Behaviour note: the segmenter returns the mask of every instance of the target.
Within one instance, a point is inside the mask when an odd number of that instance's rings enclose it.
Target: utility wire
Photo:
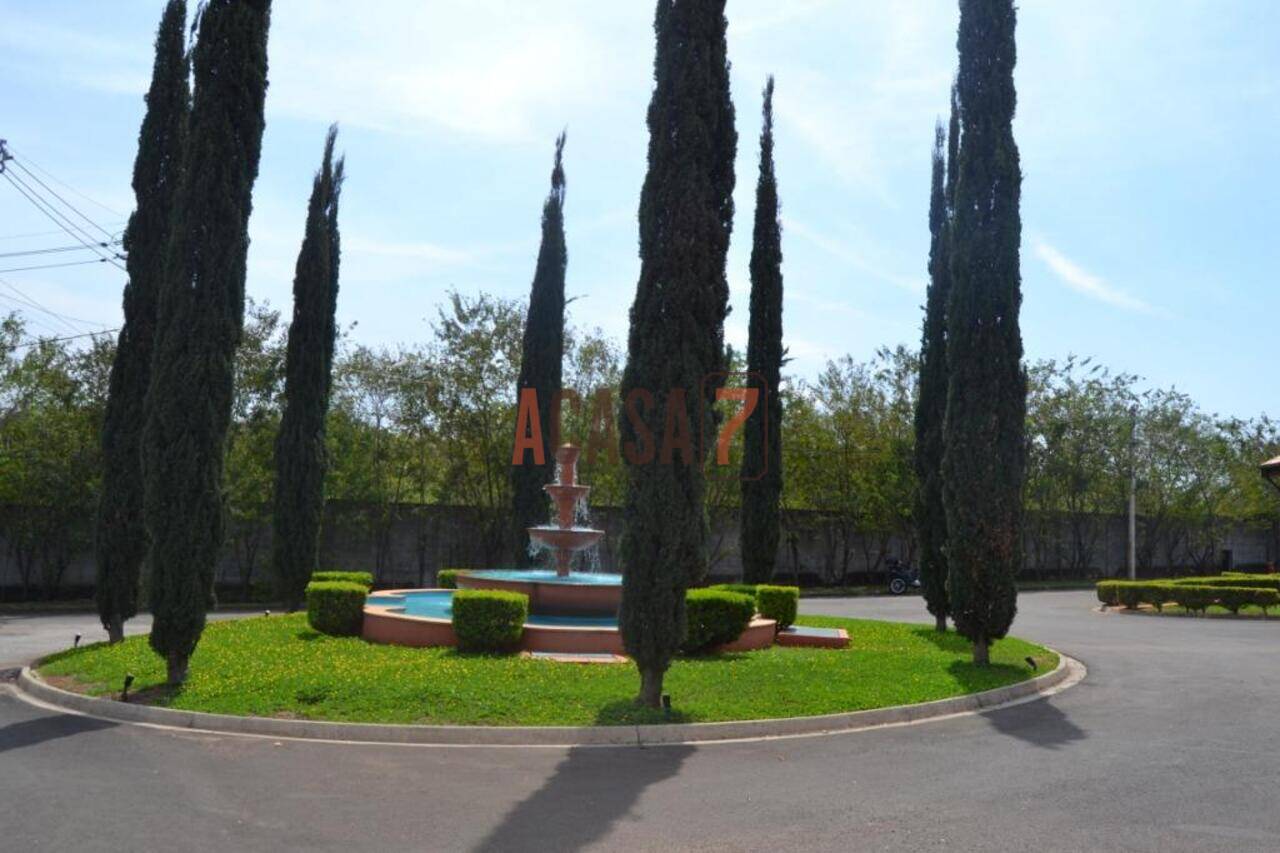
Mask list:
[[[69,202],[24,165],[22,161],[11,157],[10,162],[23,172],[55,198],[66,208],[72,211],[81,219],[110,239],[112,235],[101,226]]]
[[[56,177],[25,154],[9,146],[9,152],[22,158],[24,162],[33,167],[46,177],[88,202],[118,218],[125,218],[124,214],[96,200]]]
[[[82,245],[76,245],[74,246],[64,246],[25,250],[0,253],[0,258],[9,258],[36,255],[43,255],[70,252],[73,251],[85,251],[86,247]],[[114,245],[119,245],[119,241],[112,241],[111,243],[101,242],[97,244],[101,248],[109,248]]]
[[[54,209],[47,202],[40,199],[9,169],[1,173],[9,181],[12,186],[48,218],[74,239],[123,271],[127,271],[125,267],[114,259],[103,256],[94,244],[95,239],[85,233],[82,237],[83,231]]]
[[[67,315],[53,310],[35,300],[25,292],[12,283],[0,277],[0,285],[17,295],[19,299],[37,310],[64,321],[68,321],[91,327],[101,327],[101,323]],[[72,328],[72,331],[78,332],[82,329]],[[0,298],[5,297],[1,293]]]
[[[93,332],[79,334],[61,337],[49,338],[41,338],[33,340],[21,341],[9,347],[10,351],[26,347],[49,343],[55,343],[109,334],[119,332],[121,328],[117,327]]]
[[[58,229],[58,230],[8,235],[0,235],[0,241],[25,239],[39,237],[62,235],[65,234],[65,229]],[[110,225],[125,224],[125,220],[120,220],[107,223]],[[115,238],[118,240],[123,231],[121,230],[114,233]]]
[[[0,269],[0,273],[8,273],[60,268],[93,264],[104,263],[112,263],[123,270],[124,268],[110,258],[100,257],[95,259],[78,261],[38,265]]]

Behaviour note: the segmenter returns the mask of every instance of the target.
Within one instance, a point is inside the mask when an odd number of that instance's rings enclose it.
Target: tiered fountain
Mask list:
[[[621,597],[621,575],[572,571],[573,556],[597,544],[604,531],[575,525],[576,514],[591,489],[575,480],[579,448],[566,444],[556,450],[557,481],[544,487],[555,506],[555,523],[528,528],[531,540],[554,554],[555,569],[467,571],[456,577],[460,589],[499,589],[522,593],[529,598],[529,611],[521,641],[523,651],[575,658],[608,656],[619,661],[624,651],[617,618]],[[456,646],[452,622],[452,590],[440,589],[378,591],[368,597],[364,610],[363,635],[366,640],[410,646]],[[774,642],[775,622],[757,618],[729,648],[742,651],[767,647]]]
[[[504,589],[528,594],[530,614],[537,616],[583,616],[603,618],[616,618],[621,596],[621,575],[571,571],[574,555],[594,546],[603,535],[603,530],[575,525],[578,507],[584,505],[591,488],[577,483],[576,470],[580,449],[567,443],[556,450],[557,481],[543,487],[555,505],[555,524],[534,526],[528,529],[531,540],[554,553],[555,570],[490,570],[469,572],[458,576],[458,587],[464,588]]]

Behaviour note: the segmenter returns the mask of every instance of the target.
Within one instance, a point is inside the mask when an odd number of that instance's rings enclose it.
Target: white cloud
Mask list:
[[[1064,284],[1079,293],[1102,303],[1142,314],[1155,315],[1165,313],[1146,302],[1110,285],[1102,278],[1082,268],[1044,240],[1036,238],[1033,244],[1034,252]]]

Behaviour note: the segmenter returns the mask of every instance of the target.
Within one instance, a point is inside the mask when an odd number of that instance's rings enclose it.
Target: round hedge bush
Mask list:
[[[696,654],[736,640],[749,625],[755,611],[755,600],[746,594],[714,589],[693,589],[686,592],[687,631],[682,650],[688,654]]]
[[[755,603],[757,611],[765,618],[775,620],[779,630],[787,628],[795,622],[798,613],[799,587],[790,586],[758,585],[755,594]]]
[[[457,589],[457,577],[464,570],[456,569],[441,569],[437,571],[436,580],[436,587],[446,589]]]
[[[528,596],[521,593],[497,590],[464,590],[456,591],[452,598],[452,622],[459,650],[485,652],[510,650],[518,644],[522,636],[524,623],[528,613]]]
[[[313,573],[310,579],[311,582],[334,582],[353,583],[371,589],[374,583],[374,578],[372,573],[360,571],[318,571]]]
[[[354,583],[338,581],[312,581],[305,589],[308,622],[313,629],[322,633],[335,636],[357,636],[362,632],[363,608],[368,592],[367,587]]]

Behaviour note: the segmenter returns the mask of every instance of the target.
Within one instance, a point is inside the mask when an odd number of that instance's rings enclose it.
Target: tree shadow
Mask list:
[[[109,721],[69,714],[57,714],[50,716],[43,716],[10,724],[0,728],[0,753],[6,752],[80,734],[114,727],[119,724]]]
[[[1054,750],[1069,746],[1088,737],[1088,733],[1072,722],[1067,715],[1046,698],[1006,708],[984,712],[980,715],[997,731],[1038,747]]]
[[[531,849],[565,851],[579,850],[602,838],[616,822],[625,816],[648,787],[676,775],[685,759],[696,750],[691,745],[651,748],[623,748],[576,747],[571,749],[540,788],[510,810],[499,824],[474,849],[481,851],[505,851]]]

